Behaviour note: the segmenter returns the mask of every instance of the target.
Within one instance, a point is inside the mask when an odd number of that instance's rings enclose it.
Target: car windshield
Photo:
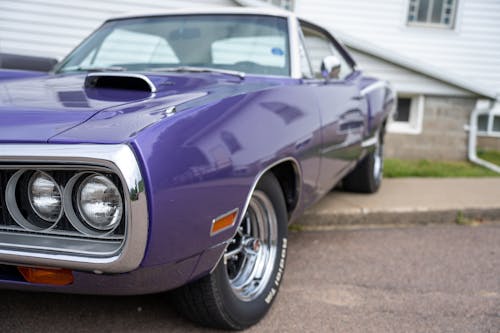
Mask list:
[[[255,74],[290,76],[290,63],[287,22],[285,18],[269,16],[245,15],[183,15],[181,16],[164,16],[118,20],[107,22],[71,53],[62,63],[56,72],[93,71],[189,71],[195,67],[200,67],[205,71],[218,70],[242,72]]]

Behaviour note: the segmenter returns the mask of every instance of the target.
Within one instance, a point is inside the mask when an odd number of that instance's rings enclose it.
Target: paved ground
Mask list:
[[[375,224],[409,224],[449,223],[455,221],[458,215],[473,219],[486,220],[497,220],[500,216],[500,178],[402,178],[398,179],[384,179],[382,186],[378,193],[371,195],[350,193],[339,191],[334,191],[330,193],[316,205],[307,211],[298,223],[304,225],[342,225]]]
[[[500,222],[472,227],[453,225],[347,230],[328,230],[295,232],[290,235],[290,248],[287,272],[279,297],[265,320],[249,332],[479,332],[500,333]],[[173,332],[198,331],[196,327],[178,317],[167,301],[168,295],[158,295],[134,297],[101,297],[61,295],[0,291],[0,332],[137,332]]]

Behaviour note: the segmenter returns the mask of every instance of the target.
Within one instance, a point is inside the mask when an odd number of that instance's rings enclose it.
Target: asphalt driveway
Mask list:
[[[291,233],[288,266],[281,292],[268,316],[249,332],[485,332],[500,333],[500,223],[484,223],[476,227],[452,225],[365,229],[331,229]],[[190,332],[200,330],[177,316],[173,304],[168,303],[168,294],[131,297],[118,297],[63,295],[9,291],[0,291],[0,332]]]

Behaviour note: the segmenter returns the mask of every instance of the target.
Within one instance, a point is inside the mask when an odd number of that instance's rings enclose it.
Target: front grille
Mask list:
[[[9,214],[7,209],[6,206],[4,195],[4,190],[6,187],[7,182],[9,178],[9,174],[8,173],[1,170],[0,171],[0,229],[4,229],[6,227],[14,227],[17,225],[15,222]]]
[[[91,255],[99,256],[100,253],[107,255],[119,249],[124,240],[126,224],[126,208],[117,227],[109,231],[100,231],[87,225],[89,232],[82,232],[82,228],[76,228],[74,224],[75,216],[69,217],[64,213],[57,223],[50,224],[36,215],[30,205],[26,203],[28,187],[26,179],[29,179],[30,175],[37,171],[49,173],[62,189],[66,187],[71,178],[77,178],[79,174],[96,173],[103,175],[112,181],[120,191],[124,207],[126,207],[120,178],[112,172],[104,168],[72,167],[65,171],[59,167],[42,166],[11,169],[7,166],[0,166],[0,248],[31,249],[48,252],[53,251],[73,253],[85,252]],[[13,215],[9,212],[7,200],[7,196],[15,196],[18,209],[24,219],[33,224],[34,228],[27,228],[25,224],[19,222],[19,215]],[[15,195],[7,193],[8,181],[20,170],[26,169],[17,183]],[[47,223],[47,228],[43,228],[43,223]],[[76,200],[72,198],[72,202],[76,205]]]

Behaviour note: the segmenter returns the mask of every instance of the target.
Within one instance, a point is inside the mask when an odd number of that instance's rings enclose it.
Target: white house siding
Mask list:
[[[0,0],[0,52],[61,58],[65,55],[94,30],[106,19],[117,14],[141,11],[165,10],[179,8],[206,6],[224,6],[235,5],[232,0],[206,0],[202,1],[186,0],[77,0],[70,1],[64,0]]]
[[[296,12],[300,15],[335,30],[366,40],[414,59],[428,63],[487,87],[493,87],[500,92],[500,0],[458,0],[458,10],[455,30],[406,26],[406,20],[408,5],[408,0],[386,0],[382,1],[364,0],[298,0],[296,4]]]
[[[376,58],[370,55],[358,52],[350,49],[351,54],[364,72],[369,75],[389,81],[398,93],[409,94],[437,95],[446,96],[473,96],[470,92],[452,86],[434,79],[390,63],[382,59]]]

